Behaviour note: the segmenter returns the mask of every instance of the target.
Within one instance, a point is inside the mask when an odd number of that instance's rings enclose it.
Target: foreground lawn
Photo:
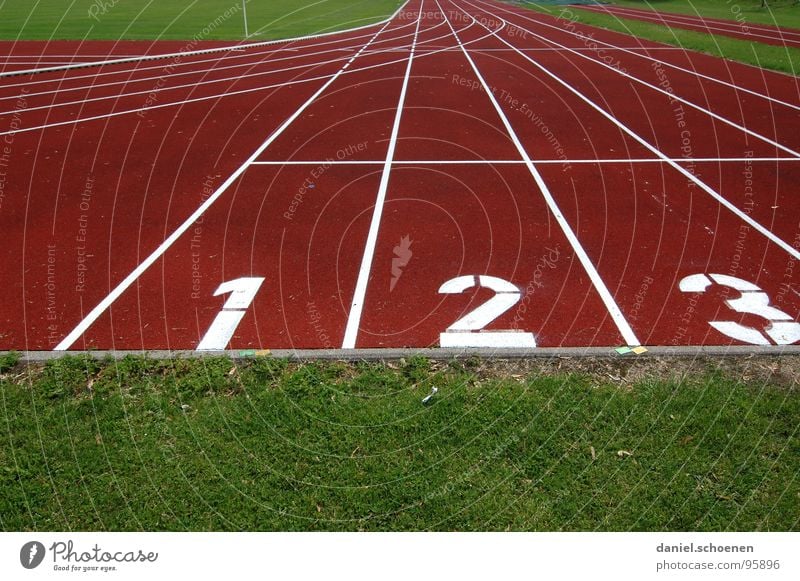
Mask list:
[[[598,27],[638,37],[644,39],[703,53],[768,69],[795,75],[800,74],[800,49],[765,44],[736,39],[722,35],[714,35],[630,19],[585,11],[573,6],[552,6],[540,5],[534,2],[524,2],[525,7],[554,16],[561,19]],[[621,5],[640,4],[633,2],[617,2]],[[661,9],[661,3],[651,5]],[[793,10],[800,13],[800,5]],[[637,7],[647,7],[643,2]],[[676,4],[677,0],[670,0]]]
[[[8,530],[797,530],[800,497],[798,360],[733,361],[653,361],[432,362],[418,358],[393,364],[316,363],[301,365],[266,358],[234,364],[225,358],[161,361],[127,359],[117,363],[70,358],[27,368],[7,358],[0,360],[0,529]],[[427,406],[421,402],[434,385],[440,389]]]
[[[99,39],[117,40],[128,39],[191,39],[200,34],[202,40],[244,39],[244,20],[241,0],[195,0],[191,2],[170,0],[78,0],[67,2],[63,0],[0,0],[0,39],[10,40]],[[401,5],[401,0],[331,0],[300,2],[289,0],[249,1],[247,5],[249,31],[254,40],[284,38],[369,24],[387,17]]]

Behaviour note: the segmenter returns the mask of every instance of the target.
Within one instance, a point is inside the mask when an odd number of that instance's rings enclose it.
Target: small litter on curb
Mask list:
[[[438,391],[438,387],[432,387],[432,391],[429,395],[422,399],[422,403],[423,405],[427,405]]]
[[[647,349],[645,347],[639,346],[633,348],[626,346],[615,349],[616,353],[620,355],[625,355],[631,353],[638,355],[640,355],[647,352]]]
[[[266,357],[271,356],[271,351],[267,349],[268,350],[246,350],[240,351],[239,356],[243,358]]]

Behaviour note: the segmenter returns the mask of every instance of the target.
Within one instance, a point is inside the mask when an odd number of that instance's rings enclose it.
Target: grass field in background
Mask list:
[[[206,39],[244,39],[244,23],[241,0],[200,0],[178,2],[174,0],[0,0],[0,40],[100,39],[116,40],[127,39],[191,39],[216,22],[211,32],[202,36]],[[255,40],[283,38],[353,27],[375,22],[389,16],[402,4],[400,0],[250,0],[247,4],[249,31]]]
[[[514,363],[471,360],[443,363],[414,358],[392,364],[292,363],[267,358],[236,363],[224,358],[160,361],[129,358],[116,363],[66,357],[43,366],[25,367],[8,358],[0,366],[0,526],[4,530],[647,530],[797,530],[800,503],[797,359],[696,362],[639,360],[626,362],[532,361]],[[440,389],[428,406],[420,402],[434,385]]]
[[[589,12],[570,6],[546,6],[530,2],[522,4],[531,9],[573,21],[635,36],[641,38],[708,54],[768,69],[796,75],[800,73],[800,49],[790,48],[740,40],[722,35],[713,35],[608,15]],[[683,3],[676,0],[669,0],[669,3]],[[624,4],[637,4],[632,1]]]
[[[768,0],[768,8],[761,8],[761,0],[604,0],[608,3],[626,7],[687,14],[712,18],[716,18],[746,23],[759,23],[800,29],[800,4],[795,0]]]

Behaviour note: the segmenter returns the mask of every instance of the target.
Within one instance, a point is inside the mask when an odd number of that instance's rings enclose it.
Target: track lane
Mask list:
[[[663,160],[623,129],[633,126],[660,149],[674,148],[681,138],[659,126],[656,115],[664,103],[583,65],[579,56],[504,30],[512,48],[463,21],[459,33],[554,199],[641,341],[660,345],[740,344],[708,323],[735,319],[768,339],[769,324],[763,316],[736,314],[724,303],[737,293],[715,283],[704,293],[682,292],[678,285],[686,275],[713,272],[740,277],[759,285],[788,317],[798,319],[800,293],[793,255],[774,245],[698,187],[692,175],[800,252],[800,223],[791,209],[800,165],[749,141],[725,140],[727,149],[692,151],[692,156],[729,154],[739,161]],[[192,349],[205,334],[228,296],[212,297],[218,283],[247,275],[266,279],[234,336],[234,348],[328,348],[340,346],[368,232],[409,47],[398,35],[386,51],[365,51],[356,65],[326,92],[233,183],[228,191],[122,294],[74,347]],[[524,291],[517,304],[486,328],[533,332],[540,346],[618,345],[625,342],[549,211],[484,91],[475,89],[460,48],[436,35],[433,18],[420,29],[420,50],[414,63],[377,239],[357,346],[436,346],[441,330],[493,296],[486,288],[451,296],[438,293],[442,282],[462,274],[494,275],[510,281]],[[13,135],[12,177],[0,191],[0,223],[8,224],[12,244],[0,256],[10,299],[0,312],[6,337],[17,349],[50,348],[65,331],[63,322],[82,315],[166,237],[240,165],[244,146],[252,149],[315,87],[284,87],[256,105],[250,93],[208,106],[181,105],[178,116],[149,112],[134,126],[118,118]],[[678,79],[713,106],[736,88],[709,87],[684,71]],[[526,54],[580,93],[614,112],[608,119],[521,56]],[[766,110],[782,115],[781,104],[761,99],[750,102],[740,121],[750,123]],[[629,70],[652,81],[652,70],[641,71],[641,57],[620,51]],[[24,169],[50,163],[57,169],[26,177]],[[692,135],[705,135],[707,124],[691,118]],[[624,107],[632,94],[637,100],[642,119]],[[450,14],[468,3],[442,3]],[[119,134],[132,136],[121,152]],[[49,293],[52,265],[55,293]]]
[[[149,256],[147,263],[128,276],[125,287],[120,287],[113,294],[115,298],[98,312],[97,324],[90,322],[86,336],[81,338],[75,346],[111,342],[117,350],[127,344],[135,345],[140,341],[176,349],[175,341],[185,348],[183,341],[190,341],[190,346],[197,345],[196,328],[191,339],[186,338],[186,321],[207,313],[213,316],[220,302],[205,286],[216,286],[225,272],[248,254],[240,245],[245,239],[240,234],[254,212],[254,205],[265,199],[264,183],[249,175],[269,175],[272,170],[248,165],[286,133],[291,133],[305,115],[314,116],[316,108],[320,106],[329,114],[331,105],[338,99],[341,104],[348,99],[359,100],[358,90],[364,91],[364,82],[375,78],[372,71],[345,76],[340,74],[321,88],[314,99],[308,100],[279,133],[275,133],[240,169],[239,174],[228,179],[223,186],[231,191],[218,188],[205,205],[209,208],[202,216],[202,229],[206,234],[202,257],[204,264],[202,289],[194,290],[195,279],[172,276],[182,270],[165,266],[177,263],[188,264],[184,259],[194,259],[194,255],[183,253],[186,244],[192,252],[192,229],[198,225],[193,218],[182,223],[188,226],[181,235],[171,234],[170,243],[161,254]],[[269,263],[264,268],[272,284],[279,279],[277,254],[273,251],[264,254]],[[299,184],[288,187],[279,179],[277,197],[283,207],[281,196],[286,196],[286,212],[290,207]],[[389,98],[396,99],[396,79],[390,74],[385,93],[388,102],[382,108],[387,110]],[[195,296],[208,308],[199,308],[197,301],[187,301],[182,290],[188,280]],[[215,205],[212,209],[207,203],[223,193],[225,201],[236,199],[236,206]],[[268,214],[275,206],[271,204],[264,209],[269,219],[279,220],[285,226],[284,212]],[[338,89],[350,86],[355,94],[345,96]],[[161,237],[174,230],[174,225],[166,223]],[[194,202],[204,194],[204,188],[194,191]],[[359,56],[354,60],[384,58],[374,55]],[[84,332],[77,328],[69,337],[79,337]],[[282,229],[267,226],[266,233],[278,232]],[[166,304],[170,304],[170,311],[160,310]],[[309,242],[299,236],[299,245]],[[277,312],[267,318],[275,322]],[[252,232],[250,243],[259,236]],[[201,315],[186,310],[194,307]],[[163,327],[155,321],[168,321]],[[316,101],[321,98],[326,98],[322,105]],[[344,209],[354,208],[350,203]],[[329,91],[334,97],[328,98]]]
[[[560,29],[525,27],[515,22],[514,26],[520,33],[506,36],[516,47],[549,44],[562,50],[549,56],[537,59],[552,72],[598,102],[612,101],[627,104],[613,109],[612,113],[641,134],[658,139],[648,128],[650,118],[659,117],[662,110],[669,110],[673,117],[679,114],[685,125],[714,138],[703,140],[714,149],[702,149],[705,144],[697,144],[692,148],[698,157],[723,157],[736,155],[747,147],[758,148],[756,155],[794,157],[800,157],[800,139],[789,124],[775,123],[775,118],[797,112],[785,111],[736,93],[731,87],[707,82],[701,83],[691,75],[661,68],[645,67],[630,56],[574,51],[570,45],[578,39],[570,37],[564,42],[553,38],[564,35]],[[681,138],[663,141],[665,150],[674,157],[681,156]],[[662,102],[664,109],[642,111],[650,102],[655,106]],[[467,1],[464,6],[474,7],[480,15],[483,5]]]
[[[445,281],[468,275],[499,277],[520,289],[519,300],[485,327],[486,333],[479,333],[482,342],[498,336],[490,331],[511,330],[518,333],[513,340],[533,332],[537,346],[575,346],[618,344],[624,341],[576,254],[550,210],[526,165],[465,164],[439,166],[425,162],[426,155],[460,155],[460,159],[520,159],[520,154],[486,93],[471,88],[481,82],[461,50],[434,61],[419,62],[419,68],[426,75],[411,87],[408,99],[408,116],[400,134],[398,154],[422,161],[394,168],[375,255],[357,347],[391,347],[439,345],[441,333],[461,317],[492,299],[493,293],[486,288],[474,288],[454,297],[438,292]],[[434,117],[440,121],[434,125],[423,121]],[[557,308],[565,302],[572,306],[567,310]]]
[[[710,327],[708,322],[720,317],[739,317],[722,303],[716,284],[713,292],[688,297],[677,287],[682,278],[698,272],[734,273],[739,276],[757,283],[773,297],[780,290],[774,273],[785,270],[787,261],[797,259],[785,248],[779,248],[753,229],[743,218],[752,218],[753,210],[743,204],[741,217],[733,214],[700,189],[696,166],[684,175],[676,171],[675,164],[665,162],[661,168],[632,164],[627,174],[607,166],[580,165],[558,174],[552,166],[544,167],[543,174],[553,185],[555,195],[598,264],[598,269],[619,298],[627,313],[636,312],[635,328],[649,344],[729,344],[737,342]],[[490,76],[512,93],[523,90],[509,81],[510,74],[494,61],[487,68]],[[772,195],[756,185],[750,193],[762,209]],[[745,315],[747,325],[761,329],[770,325],[760,317]],[[580,216],[604,216],[602,226],[590,221],[580,224]],[[787,315],[796,320],[799,304],[786,304]],[[729,188],[719,190],[718,195],[740,202]],[[643,310],[643,294],[650,303],[645,317],[639,318]],[[787,190],[792,182],[787,180],[773,186]],[[516,63],[521,68],[526,59],[518,54]],[[615,108],[615,102],[608,96],[607,106]],[[732,171],[732,166],[725,164],[726,171]]]
[[[595,27],[579,24],[572,19],[569,10],[563,10],[558,18],[522,8],[485,0],[476,0],[472,3],[486,9],[500,17],[505,18],[522,29],[531,29],[532,26],[547,32],[547,36],[573,49],[597,54],[603,51],[621,52],[648,62],[651,67],[661,66],[724,84],[728,83],[763,97],[776,97],[795,106],[800,105],[800,84],[797,77],[736,62],[677,47],[670,46]],[[636,43],[638,50],[632,50],[631,43]],[[637,66],[634,70],[641,71],[643,67]]]

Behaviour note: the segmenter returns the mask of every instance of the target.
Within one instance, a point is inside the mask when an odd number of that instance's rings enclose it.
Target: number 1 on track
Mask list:
[[[197,347],[197,351],[210,351],[225,350],[237,328],[265,279],[256,277],[257,278],[241,278],[226,282],[220,285],[213,295],[218,296],[231,293],[231,295],[225,303],[222,310],[216,317],[209,329]]]

